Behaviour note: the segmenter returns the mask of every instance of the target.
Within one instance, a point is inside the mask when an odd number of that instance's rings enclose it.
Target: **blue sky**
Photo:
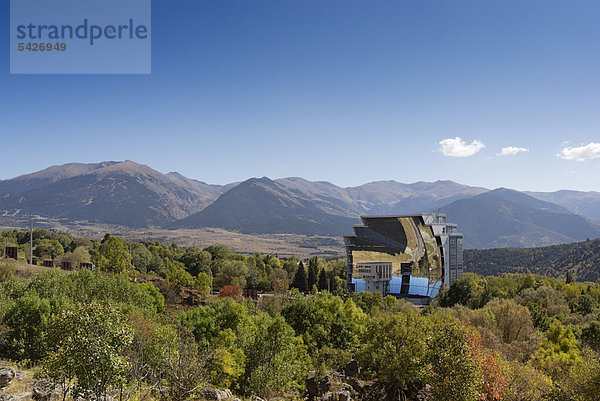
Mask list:
[[[600,190],[600,1],[491,1],[214,0],[153,0],[152,75],[9,75],[9,32],[4,28],[0,42],[0,131],[3,153],[0,180],[56,164],[130,159],[164,172],[175,171],[206,182],[222,184],[255,176],[283,177],[296,176],[348,186],[388,179],[408,182],[447,179],[471,185],[536,190]],[[0,26],[9,26],[9,2],[3,2]]]

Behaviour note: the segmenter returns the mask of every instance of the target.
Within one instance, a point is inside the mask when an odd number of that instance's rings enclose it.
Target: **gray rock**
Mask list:
[[[112,396],[108,395],[106,396],[101,398],[102,401],[117,401],[117,398],[116,398]],[[90,401],[90,399],[87,399],[82,397],[78,397],[76,401]]]
[[[341,386],[341,390],[343,391],[347,391],[351,396],[353,399],[355,396],[355,391],[353,387],[350,384],[346,383],[342,383]]]
[[[0,401],[24,401],[30,399],[33,393],[27,392],[24,393],[14,394],[0,394]]]
[[[321,401],[352,401],[352,397],[350,392],[346,390],[340,390],[342,391],[333,392],[329,392],[320,398]]]
[[[228,389],[217,389],[207,388],[203,390],[203,394],[202,394],[205,399],[211,401],[220,401],[229,399],[233,397],[233,396],[232,392]]]
[[[55,384],[49,381],[45,380],[36,380],[33,385],[33,399],[37,401],[50,401],[54,393],[55,394],[60,394],[61,390],[55,386]]]
[[[253,395],[251,399],[251,401],[266,401],[260,397],[259,397],[255,395]]]
[[[0,390],[8,386],[15,377],[16,375],[16,370],[11,367],[4,367],[0,368]]]

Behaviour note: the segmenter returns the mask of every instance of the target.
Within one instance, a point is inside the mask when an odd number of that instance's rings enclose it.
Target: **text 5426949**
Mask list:
[[[55,42],[57,43],[53,43],[47,42],[49,43],[28,42],[24,43],[18,43],[18,51],[23,52],[23,51],[34,52],[63,52],[67,50],[67,44],[63,42],[64,43]]]

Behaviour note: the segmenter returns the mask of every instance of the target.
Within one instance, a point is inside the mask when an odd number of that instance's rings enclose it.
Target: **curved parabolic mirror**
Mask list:
[[[425,224],[422,216],[391,216],[389,217],[363,217],[363,226],[354,226],[355,235],[346,239],[352,262],[353,276],[357,291],[361,291],[364,286],[363,274],[359,271],[359,265],[363,267],[377,263],[392,263],[392,278],[386,288],[386,293],[405,296],[435,296],[441,285],[442,279],[442,261],[439,245],[431,227]]]

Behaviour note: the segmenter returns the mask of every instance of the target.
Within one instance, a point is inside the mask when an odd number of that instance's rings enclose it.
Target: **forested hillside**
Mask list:
[[[101,242],[43,230],[34,230],[35,255],[47,261],[94,263],[97,268],[67,271],[0,259],[0,366],[8,363],[35,373],[35,381],[15,374],[9,369],[0,370],[0,399],[30,400],[32,393],[23,390],[34,385],[38,393],[54,399],[181,401],[232,399],[232,393],[251,401],[345,400],[368,401],[396,400],[419,401],[596,401],[600,386],[600,284],[572,282],[528,274],[506,274],[499,277],[484,277],[468,274],[441,292],[433,305],[421,310],[402,300],[369,293],[349,294],[344,288],[345,260],[301,259],[281,259],[274,255],[239,255],[222,246],[183,249],[173,243],[165,245],[157,241],[128,242],[107,234]],[[7,244],[17,246],[22,257],[28,254],[29,233],[6,229],[0,235]]]
[[[530,248],[503,248],[480,250],[464,250],[464,265],[466,271],[484,275],[499,275],[505,273],[528,273],[540,274],[551,277],[565,278],[570,272],[577,281],[597,281],[600,277],[600,239],[581,242],[544,247]]]

